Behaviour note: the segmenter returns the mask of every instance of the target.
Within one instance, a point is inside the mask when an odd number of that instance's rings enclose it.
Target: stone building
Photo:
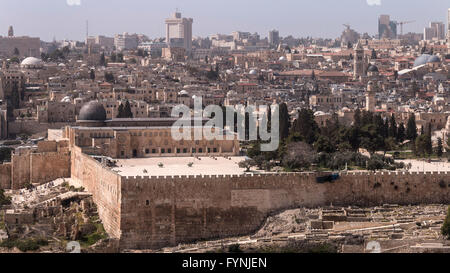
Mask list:
[[[7,68],[5,62],[0,73],[0,100],[9,102],[11,107],[15,108],[19,108],[22,102],[23,98],[23,94],[25,87],[25,76],[21,71]]]
[[[40,57],[40,38],[37,38],[25,36],[20,37],[14,36],[14,32],[11,26],[6,37],[0,36],[0,56],[10,57],[14,55],[18,51],[20,57]]]
[[[376,96],[375,98],[376,92],[376,85],[371,81],[370,80],[367,87],[366,98],[366,111],[370,112],[374,112],[375,111],[376,103]]]
[[[172,137],[172,125],[179,119],[169,118],[161,118],[157,119],[149,118],[127,119],[113,119],[107,120],[107,114],[102,104],[94,101],[85,105],[80,111],[76,126],[69,126],[64,129],[63,138],[69,139],[70,146],[77,146],[81,148],[86,152],[90,154],[104,155],[114,158],[134,158],[157,157],[175,157],[221,155],[226,155],[231,156],[239,154],[239,142],[236,135],[217,128],[213,128],[214,131],[219,130],[224,139],[222,140],[176,140]],[[186,128],[192,137],[195,130],[202,130],[202,127],[197,127],[191,123],[192,127]],[[203,125],[205,121],[203,120],[199,122]]]
[[[365,76],[366,74],[366,68],[367,66],[364,52],[364,48],[362,46],[360,40],[355,47],[354,54],[353,76],[355,80],[360,78],[361,76]]]

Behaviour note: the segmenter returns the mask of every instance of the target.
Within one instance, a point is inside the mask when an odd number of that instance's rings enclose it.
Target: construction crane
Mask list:
[[[406,24],[408,24],[416,22],[417,21],[405,21],[401,22],[396,22],[397,25],[400,25],[401,29],[401,35],[403,35],[403,26]]]

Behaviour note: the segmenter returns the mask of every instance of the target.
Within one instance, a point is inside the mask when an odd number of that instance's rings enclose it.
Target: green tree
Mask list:
[[[118,53],[117,56],[117,62],[122,63],[124,62],[124,57],[123,53]]]
[[[395,117],[394,113],[391,117],[390,123],[389,126],[389,137],[391,137],[397,139],[398,129],[395,118]]]
[[[436,149],[436,155],[440,158],[442,157],[443,153],[443,147],[442,138],[439,137],[437,140],[438,141]]]
[[[2,189],[0,189],[0,208],[5,205],[7,205],[11,204],[11,198],[6,196],[5,197],[4,190]]]
[[[426,136],[426,151],[427,155],[431,156],[433,152],[432,141],[432,137],[431,124],[429,124]]]
[[[123,118],[124,116],[124,105],[121,103],[118,108],[118,111],[117,118]]]
[[[95,79],[95,71],[96,70],[92,69],[90,71],[90,78],[93,82]]]
[[[47,62],[49,58],[49,54],[47,54],[43,52],[41,54],[41,59],[45,62]]]
[[[406,132],[405,131],[405,127],[403,123],[400,123],[399,128],[398,126],[397,137],[397,142],[402,143],[405,139],[406,135],[405,137]]]
[[[361,126],[361,112],[359,108],[355,110],[354,117],[354,125],[356,128],[360,128]]]
[[[219,76],[218,72],[213,70],[212,66],[210,69],[211,70],[207,72],[206,77],[210,80],[217,80]]]
[[[294,142],[289,144],[288,143],[286,154],[283,158],[282,161],[284,167],[289,170],[304,169],[308,168],[314,161],[315,154],[311,146],[304,142]]]
[[[415,116],[413,113],[409,118],[407,124],[406,134],[406,138],[412,141],[414,141],[417,137],[417,130]]]
[[[117,55],[114,53],[112,53],[110,57],[111,62],[115,63],[117,60]]]
[[[8,62],[13,63],[18,63],[16,64],[20,63],[20,59],[16,56],[14,56],[8,60],[10,61]]]
[[[377,54],[375,50],[376,49],[372,49],[371,55],[371,59],[377,59]]]
[[[302,108],[298,114],[298,118],[294,123],[294,125],[292,129],[294,133],[298,133],[303,140],[304,141],[309,144],[313,144],[317,139],[320,133],[320,130],[316,122],[315,122],[313,110]]]
[[[109,72],[105,72],[105,78],[106,82],[113,83],[115,83],[115,78],[113,74]]]
[[[239,168],[244,168],[246,169],[245,172],[250,172],[250,168],[254,166],[256,166],[256,162],[254,160],[250,159],[248,160],[242,161],[238,163]]]
[[[133,118],[132,109],[131,111],[131,106],[128,100],[126,100],[124,108],[124,118]]]
[[[428,138],[427,134],[424,134],[417,137],[415,143],[415,154],[418,156],[423,156],[430,155],[428,152]]]
[[[282,103],[280,106],[279,113],[279,121],[280,129],[279,127],[280,136],[280,140],[285,140],[289,135],[290,122],[290,118],[287,105],[286,103]]]
[[[100,61],[99,62],[101,66],[106,66],[106,60],[105,55],[103,52],[100,57]]]

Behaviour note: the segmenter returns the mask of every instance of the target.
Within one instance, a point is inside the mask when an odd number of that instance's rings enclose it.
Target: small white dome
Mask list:
[[[257,75],[257,71],[253,69],[254,70],[252,70],[248,73],[251,75]]]
[[[279,61],[286,61],[287,60],[286,57],[282,56],[279,58]]]
[[[43,66],[43,61],[40,59],[33,57],[28,57],[21,62],[21,66],[27,68],[38,68]]]
[[[69,96],[65,96],[61,101],[62,102],[71,102],[71,98]]]
[[[188,95],[188,92],[186,90],[182,90],[177,94],[181,96]]]

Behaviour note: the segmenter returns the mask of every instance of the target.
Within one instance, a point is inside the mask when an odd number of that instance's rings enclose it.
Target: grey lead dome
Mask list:
[[[91,101],[83,106],[80,111],[80,113],[77,120],[94,121],[102,121],[106,120],[106,112],[103,106],[103,105],[96,101]]]

